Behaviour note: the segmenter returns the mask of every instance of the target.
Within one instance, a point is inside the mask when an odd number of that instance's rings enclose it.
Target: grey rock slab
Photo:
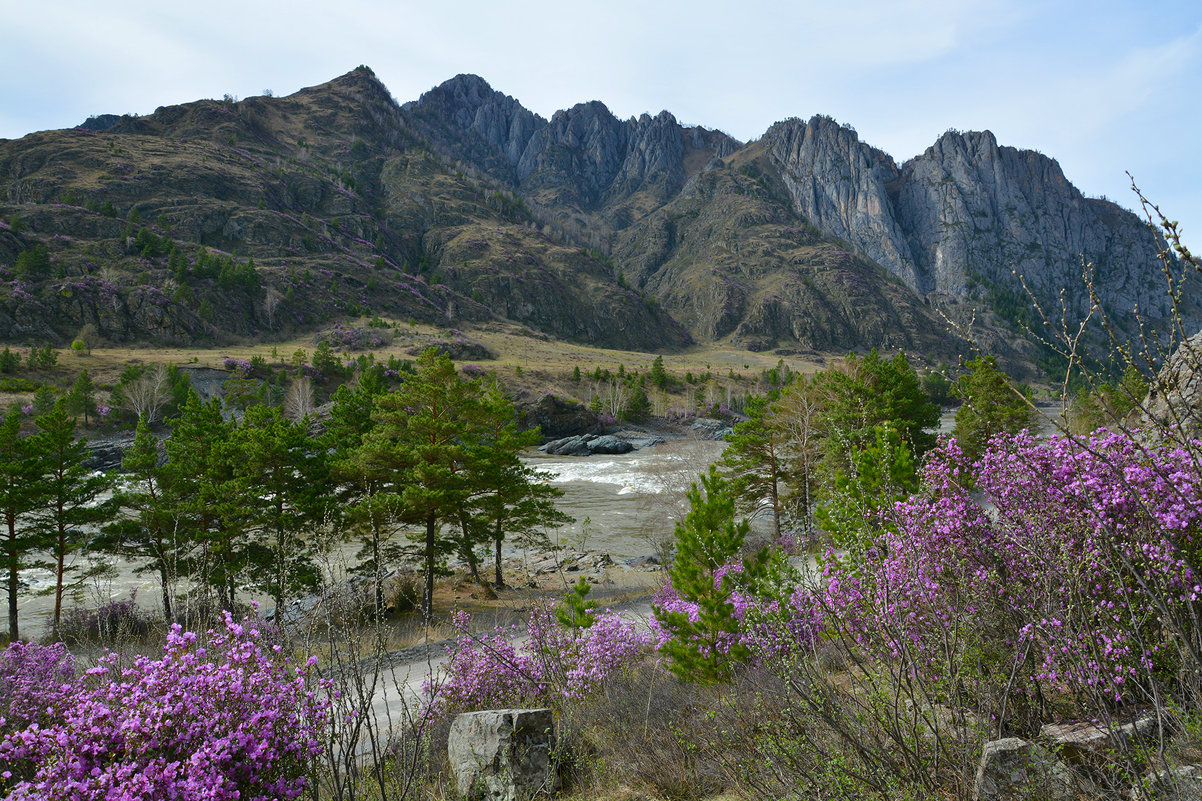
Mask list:
[[[618,435],[624,440],[630,443],[635,449],[639,449],[656,446],[665,443],[664,438],[658,436],[647,434],[631,434],[623,433]]]
[[[589,449],[592,454],[602,454],[609,455],[624,454],[635,450],[635,446],[632,443],[612,435],[604,435],[591,440],[588,444]]]
[[[1066,801],[1075,795],[1076,780],[1070,769],[1048,751],[1035,743],[1012,737],[989,742],[985,744],[977,771],[973,794],[974,801],[1028,801],[1032,799],[1048,799],[1052,801]]]
[[[721,440],[726,438],[732,432],[732,428],[720,420],[709,418],[698,418],[692,424],[690,428],[701,433],[709,438],[713,440]]]
[[[1188,765],[1177,768],[1150,772],[1144,776],[1140,784],[1132,788],[1130,797],[1134,801],[1202,801],[1202,765]]]
[[[503,709],[459,714],[452,723],[448,743],[448,756],[460,795],[472,800],[513,801],[540,793],[553,793],[558,785],[551,758],[555,742],[553,714],[549,708],[537,709]]]
[[[1094,762],[1105,757],[1106,753],[1113,749],[1124,749],[1155,736],[1158,727],[1155,717],[1147,716],[1135,720],[1109,725],[1089,722],[1046,724],[1040,728],[1040,736],[1051,744],[1067,759],[1073,762]]]

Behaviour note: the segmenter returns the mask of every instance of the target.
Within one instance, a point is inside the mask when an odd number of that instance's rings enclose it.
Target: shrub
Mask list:
[[[466,364],[461,367],[461,371],[467,378],[479,378],[488,374],[488,371],[484,368],[476,364]]]
[[[433,714],[444,714],[452,710],[489,708],[535,704],[561,706],[565,701],[586,699],[640,660],[650,643],[650,635],[639,630],[634,622],[612,613],[598,615],[591,626],[581,629],[566,628],[557,623],[553,604],[534,607],[527,621],[528,640],[522,649],[514,644],[519,627],[499,628],[481,635],[469,634],[470,616],[462,611],[452,614],[453,624],[463,632],[449,648],[450,658],[445,667],[446,680],[439,685],[431,676],[425,686]]]
[[[0,391],[16,393],[33,393],[38,391],[41,385],[35,382],[25,378],[10,376],[0,377]]]
[[[52,704],[53,723],[7,734],[0,744],[0,761],[7,770],[2,787],[10,799],[49,801],[154,800],[295,799],[308,787],[311,760],[321,751],[321,733],[328,705],[306,686],[315,657],[302,667],[290,667],[277,648],[264,650],[259,631],[238,623],[226,612],[224,631],[209,633],[208,648],[201,647],[196,636],[173,626],[161,660],[139,657],[130,668],[120,669],[115,653],[101,659],[74,688],[75,693]]]
[[[136,604],[136,589],[127,598],[103,604],[93,611],[80,608],[74,609],[67,613],[60,625],[60,635],[65,642],[100,642],[114,645],[128,638],[145,636],[153,629],[149,616]]]
[[[10,644],[0,656],[0,730],[9,733],[23,729],[32,724],[46,725],[49,721],[48,710],[53,709],[70,698],[74,690],[75,672],[73,659],[62,643],[43,645],[18,641]]]
[[[247,378],[252,374],[254,367],[250,360],[242,359],[238,359],[231,357],[225,357],[222,361],[223,367],[240,378]]]
[[[1165,681],[1197,635],[1191,620],[1202,594],[1197,533],[1202,514],[1202,478],[1196,464],[1182,450],[1146,449],[1130,437],[1101,431],[1094,437],[1039,440],[1027,433],[996,436],[979,462],[971,465],[954,440],[943,443],[929,458],[923,470],[927,493],[897,504],[880,540],[859,567],[834,560],[828,565],[824,598],[829,625],[848,636],[878,662],[900,661],[929,681],[994,681],[991,695],[1037,688],[1095,695],[1112,703],[1147,702],[1158,693],[1151,683]],[[965,486],[973,470],[983,498],[974,497]]]

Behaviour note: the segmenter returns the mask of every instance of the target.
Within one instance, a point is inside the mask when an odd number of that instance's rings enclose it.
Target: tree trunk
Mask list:
[[[495,549],[494,561],[495,573],[495,584],[498,589],[505,587],[502,571],[502,556],[501,552],[502,546],[502,536],[500,532],[500,526],[498,523],[498,531],[494,537]]]
[[[779,497],[778,480],[774,472],[771,482],[771,489],[773,516],[774,532],[774,540],[779,541],[781,536],[780,527],[780,514]]]
[[[63,595],[64,593],[65,556],[66,542],[66,530],[60,523],[59,527],[56,554],[56,579],[55,602],[52,627],[53,636],[56,641],[59,637]]]
[[[276,621],[282,620],[283,608],[285,593],[285,584],[287,571],[286,554],[286,534],[283,523],[283,498],[281,493],[277,493],[276,506],[278,565],[276,608]]]
[[[383,567],[381,563],[380,548],[380,532],[373,510],[371,514],[372,536],[372,555],[374,567],[375,589],[375,621],[383,620],[384,608],[383,579]]]
[[[478,561],[469,535],[467,523],[465,518],[461,516],[460,519],[462,537],[460,551],[461,555],[468,564],[471,575],[473,581],[477,583],[481,582],[478,569]]]
[[[160,549],[159,568],[165,621],[169,624],[173,622],[169,584],[169,573],[167,564]]]
[[[774,538],[778,543],[781,537],[780,526],[780,511],[779,492],[780,468],[776,453],[771,441],[769,440],[768,447],[771,464],[770,470],[771,496],[774,531]]]
[[[432,621],[435,557],[436,516],[429,514],[426,519],[425,568],[425,584],[423,593],[422,608],[423,620],[428,626]]]
[[[7,556],[8,570],[8,603],[9,633],[10,641],[15,642],[19,640],[18,615],[17,603],[19,586],[18,569],[18,552],[15,544],[16,540],[15,529],[15,515],[9,513],[7,517],[8,531]]]

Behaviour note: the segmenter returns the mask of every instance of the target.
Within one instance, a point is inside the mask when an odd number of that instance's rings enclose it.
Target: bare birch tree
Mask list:
[[[139,377],[122,388],[126,408],[136,417],[144,418],[148,424],[153,424],[158,418],[169,397],[167,370],[163,365],[158,365],[143,372]]]

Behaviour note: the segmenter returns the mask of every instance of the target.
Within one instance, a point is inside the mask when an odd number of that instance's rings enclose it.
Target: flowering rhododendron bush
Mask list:
[[[115,653],[105,657],[83,677],[63,685],[64,667],[47,673],[37,691],[48,703],[47,719],[14,731],[6,724],[0,752],[4,791],[9,799],[92,801],[159,801],[295,799],[307,788],[312,760],[321,750],[321,738],[328,702],[308,687],[308,674],[315,660],[299,667],[290,666],[276,648],[265,646],[258,630],[234,621],[227,613],[224,631],[210,632],[207,647],[200,646],[195,634],[173,627],[161,658],[139,657],[130,668],[120,668]],[[16,646],[11,646],[0,666],[3,686],[37,685],[36,677],[23,672],[18,682],[6,683]],[[16,658],[29,664],[30,655],[17,649]],[[28,716],[10,700],[9,709]]]
[[[742,646],[751,664],[763,664],[766,659],[786,656],[796,650],[799,645],[810,647],[821,630],[824,618],[813,602],[812,592],[798,586],[788,593],[773,593],[758,595],[747,588],[735,585],[726,587],[723,599],[729,606],[732,619],[738,623],[737,631],[720,631],[711,647],[709,643],[698,643],[702,650],[713,649],[728,658]],[[679,634],[661,620],[659,612],[682,613],[694,624],[700,623],[703,613],[700,603],[681,597],[669,580],[652,599],[653,614],[649,623],[654,648],[660,649]],[[730,575],[740,575],[744,570],[742,563],[725,563],[714,573],[715,592],[724,592],[723,579]]]
[[[0,657],[0,731],[9,732],[21,729],[35,723],[46,725],[55,708],[74,694],[75,672],[74,661],[63,644],[40,645],[18,641],[9,645]]]
[[[486,634],[467,634],[471,616],[461,611],[453,614],[453,624],[463,632],[449,648],[450,659],[443,669],[443,681],[427,680],[425,693],[432,698],[431,713],[440,714],[459,709],[482,709],[534,704],[559,704],[565,701],[583,701],[644,656],[652,637],[616,613],[599,614],[588,628],[576,629],[559,625],[552,605],[541,605],[530,611],[524,641],[519,626],[500,627]]]
[[[1016,688],[1015,676],[1061,690],[1098,694],[1117,703],[1148,700],[1148,680],[1170,672],[1198,633],[1193,623],[1202,589],[1197,571],[1202,484],[1197,467],[1184,451],[1145,449],[1126,436],[1101,431],[1089,439],[1036,438],[1026,433],[997,436],[974,469],[975,487],[967,481],[970,468],[953,439],[930,453],[922,471],[926,491],[896,505],[876,544],[858,559],[834,558],[826,565],[820,599],[829,627],[880,660],[902,660],[913,674],[930,681],[965,679],[947,674],[970,667]]]

